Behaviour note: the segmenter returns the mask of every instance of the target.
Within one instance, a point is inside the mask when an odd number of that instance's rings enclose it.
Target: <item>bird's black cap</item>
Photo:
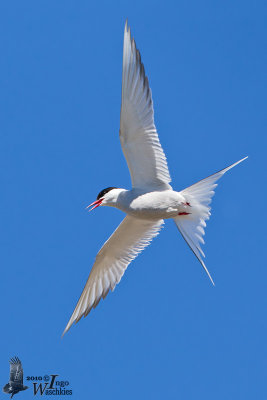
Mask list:
[[[118,188],[116,187],[109,187],[104,189],[98,194],[97,199],[98,200],[101,198],[107,193],[111,190],[114,189]]]

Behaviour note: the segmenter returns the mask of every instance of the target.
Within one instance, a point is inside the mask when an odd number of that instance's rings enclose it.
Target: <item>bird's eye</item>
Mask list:
[[[104,189],[98,194],[97,199],[98,200],[101,198],[107,193],[111,190],[114,189],[116,189],[116,187],[109,187]]]

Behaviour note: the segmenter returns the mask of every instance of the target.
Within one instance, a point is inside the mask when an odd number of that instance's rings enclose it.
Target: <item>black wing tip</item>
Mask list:
[[[17,364],[21,364],[21,363],[20,359],[16,356],[15,356],[11,358],[9,362],[11,362],[9,363],[14,365]]]

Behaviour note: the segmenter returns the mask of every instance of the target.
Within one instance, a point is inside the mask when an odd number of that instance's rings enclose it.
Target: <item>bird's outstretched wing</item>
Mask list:
[[[170,189],[169,183],[171,180],[165,155],[160,143],[154,122],[154,114],[152,96],[151,92],[139,51],[137,50],[135,42],[131,35],[126,21],[124,35],[123,58],[122,85],[122,96],[120,126],[120,138],[122,149],[124,154],[131,174],[132,186],[135,188],[155,188]]]
[[[109,290],[114,290],[115,286],[119,283],[127,267],[130,263],[145,247],[149,245],[152,239],[158,234],[161,227],[164,222],[163,220],[153,221],[141,220],[127,215],[113,234],[105,243],[97,255],[92,269],[86,284],[80,298],[63,334],[64,335],[69,329],[74,322],[78,322],[83,316],[87,316],[91,309],[96,307],[101,298],[105,298]]]
[[[23,385],[23,371],[22,364],[18,357],[13,357],[15,358],[11,358],[9,362],[10,364],[10,384],[14,384]]]

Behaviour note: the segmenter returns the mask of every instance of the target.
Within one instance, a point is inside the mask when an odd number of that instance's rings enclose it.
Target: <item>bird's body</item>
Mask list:
[[[109,290],[113,290],[120,280],[129,264],[151,241],[159,232],[164,223],[164,219],[173,219],[180,232],[212,281],[211,277],[203,261],[204,254],[199,244],[203,243],[204,229],[210,216],[210,205],[217,181],[230,169],[245,159],[245,158],[179,192],[175,191],[170,184],[171,180],[165,155],[160,143],[154,120],[154,114],[152,96],[140,55],[126,22],[124,36],[122,83],[122,97],[119,136],[123,152],[129,168],[132,184],[131,190],[113,187],[106,188],[99,193],[96,201],[89,205],[94,209],[99,206],[111,206],[121,210],[127,215],[119,226],[99,251],[85,287],[64,332],[68,331],[72,324],[79,321],[82,316],[87,316],[91,309],[97,306],[101,298],[105,298]]]
[[[185,204],[186,202],[185,198],[181,193],[171,190],[172,189],[164,190],[148,191],[144,189],[134,189],[130,190],[120,189],[115,189],[110,192],[113,196],[111,200],[105,205],[114,207],[119,209],[127,214],[140,219],[155,220],[172,218],[176,217],[180,213],[189,210],[189,206]]]

